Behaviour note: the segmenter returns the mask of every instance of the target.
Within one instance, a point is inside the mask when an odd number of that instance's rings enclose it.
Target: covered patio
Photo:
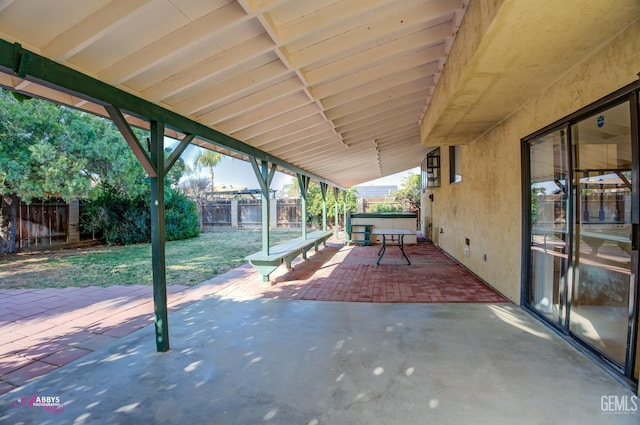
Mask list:
[[[326,248],[310,256],[308,262],[298,260],[292,272],[283,267],[277,270],[271,283],[263,283],[252,266],[244,265],[194,286],[174,285],[168,287],[168,310],[175,313],[195,302],[212,296],[239,301],[266,299],[376,303],[503,303],[507,300],[463,267],[430,244],[425,243],[408,247],[407,252],[414,261],[412,268],[405,265],[399,251],[389,252],[381,266],[376,265],[377,247],[345,246],[341,240],[332,239]],[[33,289],[0,289],[0,395],[15,389],[35,379],[103,347],[153,322],[152,288],[144,285],[122,286],[115,285],[104,287],[80,287]]]
[[[209,423],[422,423],[430,418],[439,423],[491,422],[500,423],[635,423],[640,353],[638,284],[640,97],[640,6],[636,0],[604,1],[590,8],[580,1],[553,2],[438,0],[315,1],[299,0],[154,0],[45,3],[0,0],[0,86],[25,96],[42,98],[112,119],[152,180],[153,324],[23,387],[26,393],[62,398],[64,413],[4,403],[17,394],[4,395],[1,420],[30,423]],[[307,301],[332,287],[324,283],[306,292],[275,277],[274,296],[266,300],[250,293],[235,297],[216,294],[169,316],[164,266],[164,176],[189,143],[251,162],[266,202],[275,170],[296,176],[304,200],[310,180],[335,191],[423,164],[421,230],[444,252],[494,289],[484,303],[411,304],[412,298],[439,303],[451,276],[457,284],[461,275],[411,276],[402,262],[386,265],[381,281],[397,279],[406,288],[435,281],[430,294],[400,291],[374,291],[378,267],[372,266],[371,303]],[[603,341],[594,326],[596,346],[573,337],[569,315],[572,269],[556,270],[552,261],[540,276],[556,292],[546,301],[559,305],[560,321],[544,325],[520,307],[531,309],[529,241],[532,204],[524,146],[562,123],[562,145],[579,118],[585,120],[624,100],[626,123],[600,118],[592,126],[610,125],[596,144],[616,158],[608,136],[624,139],[624,170],[630,192],[626,225],[632,253],[625,257],[623,354],[614,365],[598,348]],[[338,278],[359,280],[377,251],[374,245],[355,267]],[[340,267],[332,263],[305,276],[302,266],[289,277],[302,280],[333,274]],[[164,159],[164,137],[180,140],[168,159]],[[148,146],[136,138],[132,126],[149,130]],[[348,292],[334,289],[326,297],[350,301]],[[263,226],[263,254],[270,251],[268,226]],[[434,252],[421,252],[415,256],[426,264]],[[262,217],[268,223],[268,201]],[[551,182],[567,181],[564,173]]]
[[[190,289],[169,291],[173,348],[169,353],[154,353],[152,315],[143,308],[129,309],[129,317],[103,307],[112,298],[125,305],[127,288],[109,287],[111,294],[91,303],[104,309],[69,317],[74,309],[52,310],[30,317],[41,325],[58,318],[77,327],[72,333],[46,341],[47,329],[30,337],[44,340],[39,349],[22,351],[22,359],[35,355],[40,366],[67,356],[70,361],[38,378],[25,375],[24,368],[2,378],[23,379],[18,389],[0,396],[0,419],[4,423],[46,424],[133,423],[253,424],[257,423],[304,424],[341,423],[465,423],[476,422],[537,424],[562,422],[571,424],[636,423],[635,414],[615,415],[601,402],[631,397],[626,387],[584,355],[428,243],[407,250],[415,264],[405,265],[400,254],[391,252],[382,265],[376,266],[377,246],[348,247],[334,241],[325,249],[298,264],[292,273],[281,268],[270,285],[262,282],[259,274],[247,265]],[[342,287],[349,296],[350,281],[343,276],[353,274],[353,281],[362,282],[362,272],[379,276],[359,288],[357,300],[337,296]],[[35,396],[58,397],[60,405],[43,407],[33,401]],[[556,382],[556,372],[571,368],[572,378]],[[425,276],[419,283],[405,277],[412,269]],[[419,284],[431,300],[410,295]],[[67,343],[70,349],[47,355],[45,351]],[[144,301],[144,293],[131,298],[132,303]],[[85,354],[77,358],[69,357],[73,351]],[[78,332],[85,322],[88,330]]]

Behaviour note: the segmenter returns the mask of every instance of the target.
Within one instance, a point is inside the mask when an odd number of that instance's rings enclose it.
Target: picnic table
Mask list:
[[[413,235],[416,233],[408,229],[389,229],[375,228],[372,233],[374,235],[378,235],[382,236],[383,242],[381,247],[378,253],[379,257],[377,261],[377,265],[380,265],[380,262],[386,251],[387,245],[394,245],[399,247],[402,254],[406,260],[409,266],[411,263],[404,251],[404,235]],[[387,242],[387,237],[389,237],[391,241]]]

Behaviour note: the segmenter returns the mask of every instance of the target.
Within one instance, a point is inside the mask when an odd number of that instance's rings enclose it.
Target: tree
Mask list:
[[[171,187],[176,190],[180,187],[180,181],[183,175],[184,175],[190,171],[190,167],[185,163],[181,156],[179,157],[170,169],[167,174],[167,176],[169,179]],[[167,159],[173,150],[172,148],[168,147],[165,150],[165,159]]]
[[[413,173],[402,179],[401,188],[394,193],[395,200],[396,202],[405,206],[412,212],[418,212],[420,208],[421,198],[421,189],[420,174]]]
[[[101,182],[132,194],[144,193],[148,184],[146,174],[127,146],[119,132],[111,122],[70,108],[43,101],[18,96],[0,89],[0,217],[0,253],[15,252],[20,199],[28,204],[34,199],[58,196],[66,200],[91,197]],[[141,138],[145,133],[135,130]]]
[[[185,195],[194,200],[197,204],[202,204],[204,197],[205,199],[206,190],[209,184],[208,179],[204,178],[198,178],[190,177],[180,182],[180,189]]]
[[[312,182],[307,193],[307,219],[311,221],[322,222],[322,197],[320,185],[316,183]],[[335,222],[335,196],[332,188],[328,188],[326,196],[327,210],[327,222],[330,224]],[[357,212],[356,188],[349,188],[347,191],[347,213],[353,212]],[[344,209],[344,194],[341,192],[338,197],[338,207],[339,215],[343,213]]]
[[[3,91],[0,94],[0,141],[0,194],[4,196],[18,196],[28,202],[32,199],[44,197],[54,193],[69,199],[86,192],[90,189],[91,178],[87,173],[83,173],[87,162],[80,160],[72,161],[69,156],[71,132],[64,129],[64,124],[73,120],[73,111],[34,100],[19,102],[9,94]]]
[[[293,178],[290,183],[284,184],[282,187],[281,193],[285,196],[291,198],[299,198],[300,196],[300,189],[299,182],[297,178]]]
[[[58,196],[68,201],[79,198],[96,199],[104,187],[128,199],[140,199],[149,193],[149,178],[113,123],[107,120],[66,107],[35,99],[20,100],[7,91],[0,90],[0,253],[16,252],[16,244],[19,204],[20,200],[29,203],[34,199]],[[169,175],[170,179],[169,192],[171,184],[177,184],[184,169],[184,162],[179,158]],[[144,139],[147,135],[143,130],[133,129],[139,139]]]
[[[104,183],[129,192],[141,193],[146,190],[147,176],[111,121],[48,102],[32,99],[19,102],[7,91],[0,91],[0,183],[0,194],[15,194],[27,203],[33,199],[56,195],[68,200],[80,197],[89,197],[98,183]],[[136,130],[139,137],[145,138],[144,132]]]
[[[217,166],[222,159],[222,154],[210,150],[206,150],[201,152],[196,156],[194,160],[194,164],[195,168],[199,169],[201,167],[208,167],[210,174],[210,179],[211,191],[215,191],[214,180],[214,167]]]

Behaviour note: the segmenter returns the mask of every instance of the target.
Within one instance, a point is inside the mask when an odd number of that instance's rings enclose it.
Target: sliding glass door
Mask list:
[[[619,366],[624,367],[627,353],[631,284],[632,218],[632,157],[629,101],[579,121],[571,126],[571,138],[575,153],[574,176],[575,197],[574,272],[569,329],[573,334],[595,348]]]
[[[568,181],[569,171],[566,130],[561,129],[534,140],[530,147],[530,167],[531,173],[530,188],[531,204],[530,214],[532,223],[530,247],[531,251],[531,279],[528,297],[529,305],[551,322],[563,327],[565,320],[565,307],[564,302],[567,285],[568,258],[568,236],[569,230],[567,216],[569,193]]]
[[[528,216],[525,225],[528,241],[523,255],[526,261],[523,301],[528,308],[569,336],[580,341],[628,377],[638,379],[638,277],[638,225],[640,218],[638,140],[638,96],[636,91],[625,95],[559,122],[556,126],[524,140],[523,170],[528,175],[523,188],[527,192]]]

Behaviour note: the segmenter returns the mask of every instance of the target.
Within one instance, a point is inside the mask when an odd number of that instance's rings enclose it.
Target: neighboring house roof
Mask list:
[[[357,192],[357,196],[361,198],[379,198],[392,197],[394,196],[394,192],[398,190],[398,187],[395,185],[383,185],[379,186],[356,186]]]

